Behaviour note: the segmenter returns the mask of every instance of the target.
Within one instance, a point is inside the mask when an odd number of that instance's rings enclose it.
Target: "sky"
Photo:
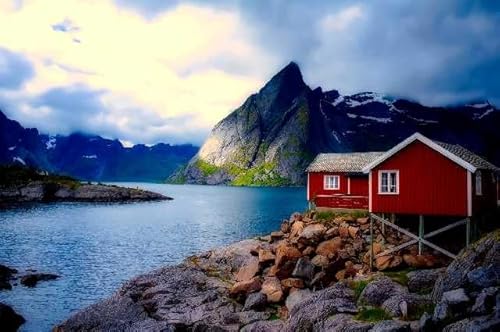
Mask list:
[[[25,126],[38,128],[44,133],[65,134],[78,131],[118,139],[127,144],[164,142],[201,144],[215,124],[244,102],[249,95],[258,91],[274,74],[292,60],[299,64],[306,82],[312,89],[320,85],[324,90],[337,89],[343,94],[371,91],[412,99],[427,105],[450,105],[485,99],[498,106],[500,100],[500,1],[427,0],[329,1],[264,0],[176,1],[132,0],[0,0],[0,110]]]

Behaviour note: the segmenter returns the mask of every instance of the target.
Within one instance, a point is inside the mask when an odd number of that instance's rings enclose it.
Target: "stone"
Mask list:
[[[282,231],[273,231],[275,232],[271,232],[271,240],[275,241],[280,239],[283,238],[284,234]]]
[[[259,259],[253,256],[251,256],[238,271],[238,272],[235,277],[236,282],[237,281],[246,281],[252,279],[259,271]]]
[[[393,296],[400,294],[406,293],[408,292],[406,288],[387,277],[382,277],[369,283],[363,290],[360,295],[359,299],[359,303],[366,305],[380,306],[388,299]]]
[[[359,230],[359,228],[354,226],[348,226],[348,232],[350,237],[354,239],[357,237]]]
[[[292,276],[292,273],[295,268],[296,261],[295,260],[293,261],[287,261],[281,266],[276,268],[275,271],[274,276],[278,277],[281,280],[288,278]]]
[[[344,269],[339,271],[335,274],[335,278],[339,281],[344,280],[346,277],[346,270]]]
[[[240,325],[246,325],[257,322],[258,321],[268,320],[271,314],[268,312],[258,312],[254,311],[250,310],[252,311],[245,311],[237,312],[237,313],[233,315],[236,319]],[[206,327],[206,329],[200,329],[203,330],[209,330],[209,331],[213,330],[213,326],[212,326],[208,324],[204,324]],[[196,327],[192,327],[194,331],[200,331]]]
[[[284,242],[280,244],[279,244],[276,249],[276,260],[275,262],[278,267],[282,266],[286,261],[295,261],[302,256],[302,254],[297,248],[287,244]]]
[[[311,224],[306,226],[302,231],[302,232],[299,237],[299,241],[303,243],[317,243],[326,231],[326,227],[321,224],[317,223],[315,224]]]
[[[383,302],[381,306],[384,309],[393,317],[401,317],[405,319],[407,318],[408,314],[416,311],[425,306],[430,306],[432,303],[428,296],[418,295],[420,294],[404,293],[398,293],[400,294],[393,295]]]
[[[353,315],[345,314],[336,314],[324,320],[320,320],[315,323],[313,327],[312,331],[331,332],[342,332],[346,331],[353,332],[366,332],[370,331],[374,324],[369,322],[364,322],[356,320]]]
[[[458,305],[466,303],[470,301],[470,299],[466,294],[464,289],[462,288],[461,288],[449,291],[443,293],[442,300],[451,305]]]
[[[377,322],[372,328],[369,332],[409,332],[411,331],[410,327],[410,323],[398,320],[385,320],[383,321]]]
[[[328,257],[329,254],[336,254],[337,251],[342,248],[342,239],[339,237],[332,238],[334,239],[324,241],[320,243],[319,244],[316,249],[316,254]]]
[[[261,263],[265,263],[274,261],[276,257],[272,252],[271,250],[265,249],[260,249],[258,252],[258,262]]]
[[[446,326],[441,330],[444,332],[460,332],[467,331],[465,332],[474,331],[500,331],[500,318],[490,316],[484,316],[468,318],[459,321]]]
[[[446,320],[447,318],[451,316],[451,310],[446,302],[442,301],[435,306],[432,320],[434,321],[432,322],[438,322]]]
[[[496,298],[499,293],[499,287],[490,287],[482,290],[480,294],[476,298],[474,305],[472,307],[471,312],[477,315],[483,315],[491,312],[496,303]],[[498,307],[497,310],[500,310]]]
[[[5,304],[0,302],[0,324],[1,330],[6,332],[13,331],[17,331],[20,326],[26,321],[22,316],[17,313],[9,306]]]
[[[298,221],[302,221],[303,217],[303,215],[302,214],[298,212],[294,212],[290,217],[290,222],[294,223],[294,222]]]
[[[363,225],[367,224],[369,222],[369,218],[367,217],[363,217],[361,218],[357,218],[356,221],[358,224]]]
[[[349,232],[349,225],[344,223],[339,226],[339,236],[342,238],[348,238],[350,237]]]
[[[424,312],[420,318],[418,322],[418,331],[425,332],[429,332],[433,331],[432,317],[430,313]]]
[[[235,295],[242,294],[246,295],[251,293],[254,292],[258,292],[261,288],[262,284],[259,277],[253,277],[252,279],[243,281],[237,282],[231,287],[230,292],[231,295]]]
[[[305,256],[309,256],[313,254],[314,254],[315,250],[315,248],[311,246],[309,246],[305,248],[302,252],[303,255]]]
[[[239,331],[244,332],[260,332],[264,331],[269,332],[280,332],[284,330],[284,322],[280,320],[268,320],[264,321],[258,321],[245,326]]]
[[[297,262],[295,268],[292,273],[292,276],[295,277],[304,279],[307,281],[311,281],[314,275],[314,265],[313,265],[308,257],[301,257]]]
[[[10,281],[15,273],[17,273],[17,270],[8,267],[0,264],[0,290],[5,289],[9,290],[13,288],[12,287],[10,283]]]
[[[266,277],[263,282],[261,292],[266,295],[268,304],[269,303],[276,303],[280,302],[283,298],[284,293],[280,282],[278,278],[274,277]]]
[[[410,292],[429,293],[431,292],[434,285],[437,279],[445,270],[441,268],[439,269],[433,269],[417,270],[407,273],[408,281],[407,285]]]
[[[287,289],[294,288],[301,289],[305,287],[304,282],[302,279],[298,278],[289,278],[281,280],[281,284],[283,288]]]
[[[300,236],[304,228],[304,223],[301,221],[297,221],[292,224],[290,233],[290,237],[293,238]]]
[[[45,281],[54,280],[59,278],[59,276],[54,274],[40,273],[33,273],[35,274],[30,274],[26,275],[21,278],[21,284],[22,284],[27,287],[35,287],[39,281]]]
[[[267,303],[267,299],[266,295],[260,292],[256,292],[248,295],[245,301],[244,307],[243,310],[246,311],[250,310],[254,310],[258,311],[264,309]]]
[[[376,258],[375,259],[375,266],[377,269],[377,270],[381,271],[385,270],[390,267],[391,261],[393,257],[394,256],[388,255],[384,255],[386,256],[380,256]]]
[[[339,231],[338,226],[334,226],[330,228],[325,232],[324,238],[326,239],[330,239],[339,236]]]
[[[301,302],[306,298],[312,294],[312,292],[308,289],[300,289],[300,290],[293,291],[295,292],[289,294],[289,295],[286,299],[285,304],[290,313],[291,312],[294,306]]]
[[[284,220],[281,225],[280,228],[281,232],[285,233],[289,233],[291,229],[291,227],[290,223],[286,220]]]
[[[481,266],[467,273],[467,278],[469,283],[478,288],[485,288],[500,285],[500,266],[495,267],[492,263],[488,266]]]
[[[329,259],[325,256],[321,255],[317,255],[312,258],[311,263],[316,266],[321,267],[323,268],[328,266],[329,262]]]

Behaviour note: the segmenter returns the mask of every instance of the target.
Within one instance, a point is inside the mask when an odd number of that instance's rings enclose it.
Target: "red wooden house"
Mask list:
[[[381,152],[367,152],[363,153],[335,153],[319,154],[309,166],[306,171],[308,175],[307,184],[307,199],[318,207],[326,207],[356,209],[368,209],[369,197],[368,175],[363,173],[362,169],[384,153]]]

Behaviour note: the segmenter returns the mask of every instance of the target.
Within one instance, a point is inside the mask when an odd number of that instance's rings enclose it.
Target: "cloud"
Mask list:
[[[80,30],[80,28],[74,25],[74,24],[71,20],[67,19],[64,19],[62,22],[54,24],[51,26],[54,31],[65,32],[76,32]]]
[[[30,79],[34,76],[34,72],[33,68],[31,64],[23,55],[12,52],[4,48],[0,47],[0,89],[17,89],[21,87],[26,81]]]

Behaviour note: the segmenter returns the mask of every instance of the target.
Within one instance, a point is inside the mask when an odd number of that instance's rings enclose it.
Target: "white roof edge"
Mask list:
[[[363,168],[362,172],[367,173],[372,169],[401,150],[413,142],[417,140],[423,143],[429,147],[453,161],[462,167],[474,173],[477,168],[468,162],[447,150],[423,135],[417,132],[412,135],[401,142],[389,150],[381,156]]]

